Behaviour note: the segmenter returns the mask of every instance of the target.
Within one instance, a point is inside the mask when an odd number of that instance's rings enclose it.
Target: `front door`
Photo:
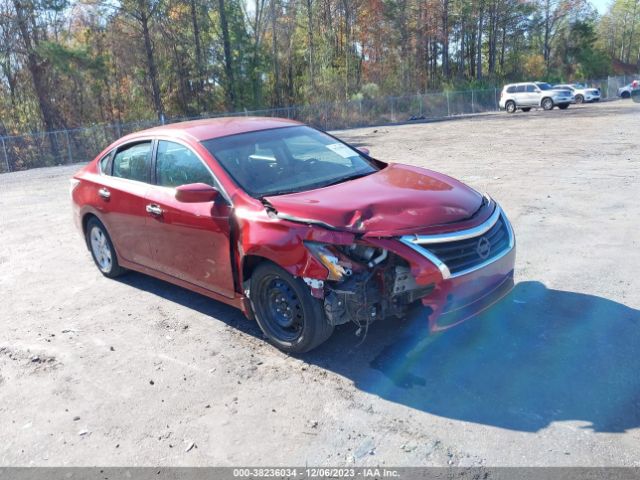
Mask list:
[[[219,197],[215,202],[189,203],[178,202],[175,198],[175,187],[193,183],[203,183],[219,188],[210,170],[194,151],[180,143],[158,140],[155,167],[155,184],[150,187],[146,197],[148,237],[156,269],[166,274],[229,297],[234,296],[234,287],[230,253],[229,206],[223,198]]]
[[[526,87],[526,101],[527,105],[532,106],[538,106],[540,103],[540,98],[539,89],[533,84],[528,84]]]

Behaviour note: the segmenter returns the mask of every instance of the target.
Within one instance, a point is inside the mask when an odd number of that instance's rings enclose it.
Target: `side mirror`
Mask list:
[[[366,155],[368,155],[370,154],[370,150],[368,148],[364,147],[358,147],[357,150],[362,153]]]
[[[179,202],[190,203],[201,203],[214,201],[219,195],[219,191],[215,188],[209,185],[202,183],[195,183],[178,186],[176,189],[175,197]]]

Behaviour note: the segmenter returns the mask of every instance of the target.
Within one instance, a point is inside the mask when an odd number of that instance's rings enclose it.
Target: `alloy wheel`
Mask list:
[[[112,269],[112,259],[111,250],[105,234],[102,229],[97,226],[93,226],[90,232],[90,240],[92,252],[101,271],[107,273]]]

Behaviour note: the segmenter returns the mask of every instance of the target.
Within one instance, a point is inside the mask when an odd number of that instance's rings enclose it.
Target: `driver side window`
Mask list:
[[[156,159],[156,182],[158,186],[175,187],[182,185],[196,183],[203,183],[212,186],[216,186],[212,175],[205,165],[195,153],[190,149],[180,144],[172,142],[160,140],[158,144]]]

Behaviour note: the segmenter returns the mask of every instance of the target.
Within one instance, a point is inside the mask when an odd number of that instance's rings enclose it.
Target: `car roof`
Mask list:
[[[121,140],[132,140],[140,137],[165,136],[200,141],[254,131],[265,130],[283,127],[304,125],[300,122],[283,118],[267,117],[246,117],[224,117],[174,123],[155,127],[136,132],[126,136]]]

